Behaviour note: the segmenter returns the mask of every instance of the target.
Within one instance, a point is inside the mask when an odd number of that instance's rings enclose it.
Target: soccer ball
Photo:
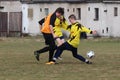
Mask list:
[[[95,55],[94,51],[91,51],[87,52],[87,57],[91,59],[91,57],[92,59]]]

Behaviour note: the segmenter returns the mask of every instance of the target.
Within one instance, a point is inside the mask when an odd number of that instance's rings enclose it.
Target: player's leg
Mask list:
[[[49,46],[47,46],[39,50],[35,51],[36,52],[39,54],[49,51]]]
[[[53,45],[52,46],[50,45],[51,46],[49,52],[49,62],[53,60],[53,56],[56,49],[56,47],[57,46]]]
[[[39,50],[35,51],[34,52],[35,57],[37,60],[38,62],[39,60],[40,53],[42,53],[48,51],[49,51],[49,46],[48,46],[46,47],[45,47]],[[46,46],[48,44],[47,40],[48,42],[48,36],[50,35],[43,33],[42,32],[45,42]]]
[[[49,46],[49,62],[53,60],[54,51],[58,48],[57,47],[56,45],[52,34],[50,34],[49,37],[49,44],[48,42]]]
[[[35,51],[34,50],[34,54],[37,60],[39,61],[39,58],[40,54],[45,53],[43,52],[48,52],[49,50],[49,46],[47,46],[39,50]]]
[[[61,45],[62,46],[57,47],[57,49],[54,56],[52,61],[46,64],[50,64],[48,65],[52,64],[55,64],[57,59],[58,59],[58,58],[62,53],[65,48],[65,43]]]
[[[40,54],[46,52],[50,50],[50,44],[49,46],[50,43],[49,37],[50,39],[52,34],[49,34],[43,33],[43,36],[45,40],[45,44],[47,45],[49,45],[39,50],[35,51],[34,50],[34,54],[37,60],[39,61],[39,58]]]
[[[62,44],[62,45],[58,47],[53,58],[55,61],[59,58],[63,51],[64,49],[65,51],[65,43]]]
[[[39,61],[39,58],[40,54],[45,52],[49,51],[49,46],[47,46],[39,50],[35,51],[34,50],[34,54],[37,60]]]
[[[89,61],[82,56],[77,53],[77,48],[75,48],[71,46],[71,49],[73,56],[74,57],[82,61],[83,62],[88,63],[86,64],[91,64],[93,63]]]
[[[64,36],[61,36],[60,38],[60,42],[61,44],[59,46],[63,44],[64,42],[65,44],[65,41]],[[60,60],[62,60],[62,58],[60,54],[58,58]]]
[[[75,48],[71,47],[71,49],[73,57],[74,57],[84,62],[85,62],[86,59],[80,55],[77,54],[77,48]]]

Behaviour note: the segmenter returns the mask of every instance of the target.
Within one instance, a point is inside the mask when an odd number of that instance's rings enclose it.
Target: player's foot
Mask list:
[[[58,57],[59,60],[62,60],[62,57]]]
[[[36,51],[34,51],[35,58],[36,58],[38,62],[39,60],[39,53]]]
[[[88,61],[87,60],[86,64],[92,64],[92,62]]]
[[[56,63],[52,61],[45,63],[48,65],[52,65]]]

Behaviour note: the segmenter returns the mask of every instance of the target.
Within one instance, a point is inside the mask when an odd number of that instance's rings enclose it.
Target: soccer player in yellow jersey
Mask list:
[[[73,56],[74,57],[88,64],[89,64],[93,63],[91,62],[90,61],[86,59],[82,56],[79,54],[78,54],[77,50],[80,40],[80,33],[83,32],[90,33],[91,34],[95,34],[95,32],[90,30],[82,25],[78,22],[76,20],[75,14],[74,16],[73,14],[69,16],[69,20],[71,23],[72,24],[68,26],[67,29],[68,30],[70,31],[70,37],[67,41],[57,48],[57,50],[53,58],[53,61],[49,62],[49,64],[55,64],[56,61],[61,54],[62,54],[63,50],[68,50],[72,52]]]

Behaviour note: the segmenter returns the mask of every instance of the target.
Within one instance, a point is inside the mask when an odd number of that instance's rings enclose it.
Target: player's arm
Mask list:
[[[92,34],[92,31],[90,30],[86,27],[79,23],[78,25],[77,23],[78,29],[79,30],[82,32],[85,32],[91,34]]]
[[[86,26],[85,28],[82,24],[82,32],[85,32],[91,34],[96,34],[96,30],[93,31],[88,29]]]
[[[83,29],[80,31],[85,32],[91,34],[92,34],[92,31],[87,28],[83,26],[81,28]]]
[[[86,27],[81,24],[77,24],[78,27],[81,32],[85,32],[91,34],[96,34],[96,31],[92,31],[90,30]]]
[[[42,26],[43,22],[44,24],[45,18],[44,18],[42,19],[38,22],[40,26],[40,32],[42,28]]]

